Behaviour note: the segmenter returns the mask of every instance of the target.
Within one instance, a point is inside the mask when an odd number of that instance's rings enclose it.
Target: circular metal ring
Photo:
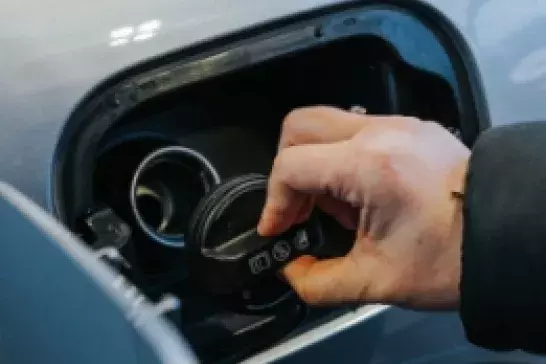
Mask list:
[[[213,165],[200,153],[192,149],[181,146],[170,146],[162,148],[156,150],[144,158],[138,166],[133,176],[130,187],[130,194],[129,198],[132,211],[138,225],[145,234],[154,241],[166,246],[173,248],[183,248],[185,245],[184,234],[174,234],[162,233],[161,230],[170,222],[174,215],[172,199],[168,198],[164,201],[161,198],[161,193],[140,184],[142,176],[150,169],[162,163],[177,163],[181,166],[180,158],[187,159],[197,163],[200,169],[196,171],[202,179],[206,178],[214,185],[221,183],[220,175]],[[157,229],[154,229],[146,220],[139,208],[138,203],[138,199],[143,197],[150,198],[159,205],[159,209],[162,215],[162,218]],[[165,190],[165,186],[159,181],[157,185],[160,191]],[[173,191],[167,191],[163,197],[168,196]]]

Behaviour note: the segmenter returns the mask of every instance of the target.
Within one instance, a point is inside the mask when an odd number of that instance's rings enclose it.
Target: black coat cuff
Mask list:
[[[475,145],[470,161],[464,196],[464,223],[462,257],[461,297],[460,314],[469,340],[477,345],[496,350],[519,349],[535,352],[546,352],[546,123],[520,124],[492,129],[484,133]]]

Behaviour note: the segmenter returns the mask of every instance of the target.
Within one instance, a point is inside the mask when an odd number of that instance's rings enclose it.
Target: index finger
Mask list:
[[[313,144],[332,143],[350,139],[360,131],[367,123],[370,117],[363,115],[363,111],[355,112],[356,111],[349,112],[338,108],[322,106],[306,107],[295,109],[286,116],[283,123],[278,149],[279,152],[287,147],[308,144]]]
[[[343,180],[343,175],[352,169],[349,164],[352,158],[347,158],[348,149],[345,142],[338,143],[305,145],[287,148],[279,153],[276,159],[270,176],[266,201],[258,228],[261,235],[273,235],[282,233],[295,224],[298,216],[301,201],[304,196],[327,193],[342,186],[333,185]]]

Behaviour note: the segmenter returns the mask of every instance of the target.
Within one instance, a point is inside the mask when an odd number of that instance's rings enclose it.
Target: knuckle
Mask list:
[[[375,182],[377,187],[381,187],[381,190],[391,191],[397,187],[399,179],[397,170],[395,166],[395,161],[396,157],[388,151],[380,150],[367,151],[371,162],[370,168],[374,171],[375,177]]]
[[[406,116],[408,117],[403,117],[404,122],[409,126],[419,125],[423,123],[422,120],[416,117],[410,116]]]
[[[334,160],[331,167],[325,169],[321,180],[317,181],[317,184],[323,189],[327,190],[332,197],[348,202],[348,199],[352,192],[356,190],[358,185],[358,178],[357,174],[359,169],[358,166],[359,159],[357,156],[356,151],[350,142],[346,142],[342,145],[334,152],[339,154]]]
[[[398,129],[405,132],[412,133],[419,129],[423,125],[423,121],[420,119],[416,117],[410,116],[399,116],[401,117],[397,117],[397,120],[396,125]]]
[[[332,107],[326,106],[305,106],[296,108],[290,111],[285,117],[282,124],[282,129],[283,133],[288,134],[295,132],[300,129],[297,127],[302,123],[304,123],[311,119],[320,120],[326,115],[329,115],[339,110]]]
[[[304,111],[301,109],[294,109],[287,114],[282,122],[281,129],[280,144],[279,146],[281,151],[284,148],[297,144],[298,134],[299,127],[298,126],[301,122],[301,115]]]
[[[399,130],[410,131],[414,130],[423,124],[422,120],[416,117],[412,116],[406,116],[399,115],[391,117],[391,122],[383,124],[386,126],[390,126],[394,128]]]
[[[293,124],[299,121],[299,114],[301,113],[301,109],[294,109],[289,112],[284,118],[281,128],[282,134],[285,136],[290,133],[293,129]]]
[[[291,150],[292,149],[283,149],[276,155],[273,161],[273,166],[272,173],[276,173],[275,174],[278,179],[282,174],[283,170],[290,158]]]
[[[284,134],[289,134],[298,128],[295,127],[308,116],[311,111],[312,113],[312,107],[300,107],[292,110],[286,115],[283,121],[282,126],[282,130]]]
[[[269,181],[270,184],[283,185],[289,185],[294,173],[292,166],[294,160],[293,155],[297,147],[292,147],[283,149],[278,153],[274,159]]]
[[[309,111],[309,110],[313,108],[309,106],[301,106],[303,107],[298,107],[293,109],[289,112],[285,118],[285,122],[291,122],[298,119],[302,116],[305,116]]]
[[[400,177],[394,161],[395,157],[388,153],[380,153],[377,157],[377,167],[379,178],[380,183],[384,185],[384,190],[395,195],[402,192],[403,188],[402,189]]]

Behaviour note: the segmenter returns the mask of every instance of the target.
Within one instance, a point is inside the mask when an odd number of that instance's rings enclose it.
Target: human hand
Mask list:
[[[414,308],[431,309],[456,308],[459,296],[462,227],[462,213],[459,201],[453,197],[453,192],[462,192],[470,152],[463,144],[438,124],[407,117],[361,115],[327,107],[312,107],[295,110],[287,116],[284,122],[277,155],[270,178],[267,199],[257,231],[263,235],[276,235],[307,219],[315,205],[333,216],[344,226],[356,230],[356,241],[351,251],[345,257],[323,260],[308,256],[302,257],[286,266],[282,273],[304,301],[313,304],[332,304],[348,302],[397,304]]]

